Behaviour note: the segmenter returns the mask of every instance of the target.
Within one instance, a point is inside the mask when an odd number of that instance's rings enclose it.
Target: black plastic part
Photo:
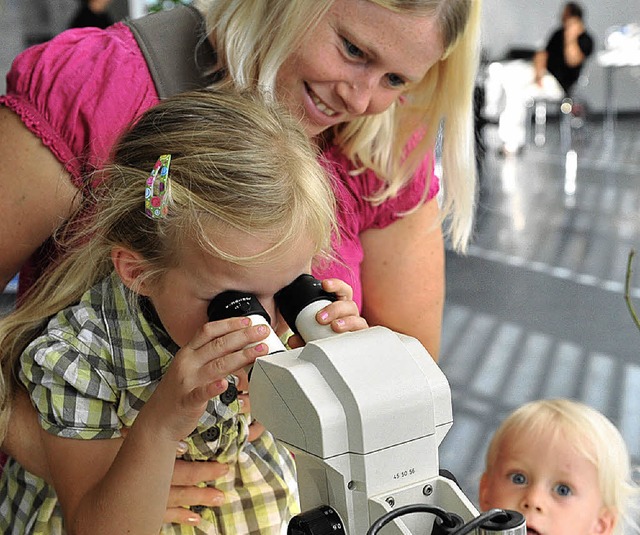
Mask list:
[[[219,396],[222,403],[227,406],[237,399],[238,393],[237,387],[233,383],[229,383],[227,389]]]
[[[490,519],[482,523],[480,527],[486,531],[490,531],[501,532],[507,530],[511,530],[523,525],[525,521],[525,517],[519,512],[505,509],[502,514],[495,515]]]
[[[277,292],[274,297],[277,306],[282,316],[294,333],[299,334],[295,326],[295,322],[298,315],[305,307],[314,302],[323,299],[331,301],[337,300],[336,294],[325,291],[321,285],[321,281],[309,274],[302,274],[287,286]]]
[[[444,519],[438,516],[435,518],[432,531],[432,535],[446,535],[454,533],[464,524],[464,520],[460,516],[452,512],[448,512],[448,518]]]
[[[271,320],[269,315],[254,295],[249,293],[231,290],[228,290],[216,295],[210,303],[208,307],[208,315],[209,321],[213,321],[241,316],[260,315],[270,324]]]
[[[346,535],[345,527],[338,513],[331,507],[326,505],[322,505],[313,509],[304,512],[292,518],[288,526],[287,535]]]
[[[453,473],[446,469],[442,468],[440,468],[439,473],[439,475],[452,481],[459,487],[461,487],[460,486],[457,479],[453,474]]]

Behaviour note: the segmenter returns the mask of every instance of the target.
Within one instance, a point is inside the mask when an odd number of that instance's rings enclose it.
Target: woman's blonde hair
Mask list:
[[[334,140],[359,169],[371,168],[387,185],[369,200],[376,204],[396,195],[411,178],[414,171],[425,156],[434,150],[439,129],[444,128],[442,153],[443,175],[443,218],[449,216],[447,229],[455,249],[464,251],[472,233],[476,194],[475,142],[473,122],[473,91],[478,64],[481,0],[368,0],[382,7],[398,13],[435,17],[439,24],[445,52],[440,61],[432,67],[422,81],[407,90],[403,104],[396,103],[380,115],[363,117],[334,128]],[[267,98],[275,98],[275,85],[277,72],[285,60],[336,0],[201,0],[198,5],[206,14],[208,31],[214,36],[214,45],[218,55],[218,65],[238,89],[259,87]],[[423,135],[417,145],[407,156],[406,145],[417,132]]]
[[[492,438],[486,454],[486,470],[490,471],[496,463],[501,444],[507,436],[529,436],[551,432],[576,448],[577,452],[594,465],[598,473],[600,493],[605,507],[614,513],[616,518],[624,520],[630,525],[636,525],[631,513],[640,498],[640,488],[633,480],[629,454],[623,438],[613,423],[598,411],[582,403],[566,399],[548,399],[533,401],[525,404],[514,411],[503,421]],[[622,533],[622,522],[617,522],[615,533]]]
[[[234,92],[202,90],[171,97],[143,114],[118,142],[110,165],[105,168],[106,177],[97,188],[87,188],[91,213],[78,214],[56,238],[65,250],[63,259],[40,278],[15,311],[0,321],[0,353],[4,375],[0,384],[0,439],[4,436],[11,398],[12,370],[19,355],[43,327],[49,317],[74,303],[97,282],[113,272],[111,251],[114,246],[123,246],[139,254],[142,259],[146,281],[160,278],[167,269],[179,265],[181,248],[188,243],[197,243],[210,254],[238,264],[249,265],[268,261],[278,255],[291,255],[301,237],[312,240],[317,255],[330,254],[331,237],[336,234],[335,203],[331,185],[317,159],[318,155],[301,127],[278,106],[264,103],[262,97]],[[145,214],[145,186],[152,169],[161,154],[172,154],[169,170],[168,212],[164,218],[152,219]],[[266,250],[252,257],[239,257],[217,246],[215,232],[221,233],[230,228],[264,240]]]

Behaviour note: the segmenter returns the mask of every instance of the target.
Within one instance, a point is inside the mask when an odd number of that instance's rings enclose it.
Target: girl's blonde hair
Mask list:
[[[447,229],[455,249],[465,251],[472,232],[476,193],[475,140],[473,122],[473,91],[478,64],[481,0],[368,0],[391,11],[419,16],[435,17],[439,24],[445,52],[440,61],[429,70],[424,79],[407,90],[403,104],[396,103],[379,115],[362,117],[334,128],[334,139],[359,169],[370,168],[385,181],[385,187],[369,200],[376,204],[394,196],[410,179],[422,159],[434,149],[440,126],[444,129],[442,152],[443,175],[443,218],[449,216]],[[213,35],[220,68],[238,89],[260,87],[267,98],[275,99],[276,74],[283,63],[336,0],[200,0],[199,5],[206,14],[208,31]],[[417,132],[424,134],[417,145],[407,156],[406,145]]]
[[[566,399],[547,399],[529,402],[518,408],[504,420],[492,438],[486,454],[486,470],[490,471],[496,462],[501,445],[506,436],[527,436],[551,432],[576,448],[576,451],[595,466],[598,472],[600,491],[604,506],[614,513],[616,517],[636,526],[632,514],[640,497],[640,488],[633,480],[629,454],[623,438],[613,423],[598,411],[582,403]],[[622,522],[617,522],[615,533],[622,533]]]
[[[210,254],[238,264],[251,265],[268,261],[278,255],[295,255],[295,245],[301,237],[312,240],[316,254],[330,254],[331,237],[336,234],[335,203],[331,185],[317,159],[318,155],[301,127],[278,106],[264,103],[262,97],[234,92],[201,90],[171,97],[143,114],[118,142],[110,165],[103,171],[106,175],[97,188],[86,187],[92,212],[79,214],[55,237],[65,249],[63,259],[40,278],[15,311],[0,321],[0,355],[4,374],[0,381],[0,439],[4,436],[11,398],[12,370],[19,355],[43,327],[50,316],[78,301],[82,295],[97,282],[112,273],[111,251],[114,246],[124,246],[142,256],[146,280],[158,279],[170,268],[179,265],[182,249],[186,243],[197,243]],[[168,212],[163,219],[151,219],[145,215],[145,185],[154,165],[161,154],[170,154]],[[266,250],[252,257],[241,257],[217,247],[214,232],[221,233],[230,228],[264,240]]]

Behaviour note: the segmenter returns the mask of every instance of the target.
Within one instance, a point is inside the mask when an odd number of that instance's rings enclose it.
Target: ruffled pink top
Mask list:
[[[119,23],[105,30],[90,28],[67,30],[47,43],[29,48],[16,58],[7,77],[7,95],[0,97],[0,102],[18,114],[24,123],[54,154],[70,174],[75,185],[81,187],[83,174],[104,164],[120,132],[136,117],[159,101],[158,96],[144,58],[132,34],[126,25]],[[335,262],[314,274],[319,277],[338,277],[352,285],[356,302],[361,306],[362,296],[359,268],[364,254],[358,235],[366,229],[387,227],[405,211],[419,204],[427,179],[429,184],[428,199],[434,198],[439,188],[439,182],[433,171],[433,159],[428,156],[416,172],[414,179],[394,198],[376,206],[364,200],[382,187],[382,182],[370,171],[352,177],[349,172],[354,166],[340,152],[338,146],[330,146],[324,153],[324,166],[334,176],[335,192],[339,207],[338,216],[342,240],[336,252],[342,262]],[[40,274],[44,262],[50,262],[51,248],[45,248],[34,256],[20,274],[20,293]]]

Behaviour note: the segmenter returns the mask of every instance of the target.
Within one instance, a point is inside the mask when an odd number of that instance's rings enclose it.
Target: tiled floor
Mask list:
[[[631,248],[640,248],[640,119],[621,118],[613,135],[603,135],[601,118],[592,118],[574,142],[576,166],[560,152],[557,124],[550,123],[545,147],[531,146],[519,157],[503,159],[495,156],[495,126],[484,129],[488,151],[483,168],[477,235],[467,257],[447,253],[447,288],[441,366],[451,382],[454,407],[454,426],[441,446],[441,465],[455,473],[467,495],[474,500],[488,437],[506,413],[525,401],[541,397],[564,396],[582,400],[601,410],[620,427],[635,462],[640,463],[640,332],[632,322],[623,296],[627,256]],[[21,48],[18,0],[0,0],[0,74],[7,71],[10,60]],[[632,295],[640,309],[639,278],[632,276]],[[0,306],[11,302],[11,296],[0,297]]]
[[[549,124],[547,144],[543,147],[529,146],[520,157],[496,157],[496,128],[490,125],[484,130],[488,150],[483,169],[482,191],[476,237],[467,256],[447,254],[447,288],[441,366],[450,381],[454,402],[454,426],[441,447],[441,464],[456,474],[466,493],[475,500],[488,438],[504,416],[521,403],[541,397],[563,396],[581,400],[601,410],[620,428],[635,462],[640,462],[640,333],[636,328],[623,295],[629,250],[640,246],[640,119],[634,117],[620,118],[613,134],[603,135],[601,118],[594,117],[574,140],[575,160],[559,152],[558,124]],[[633,273],[630,295],[632,303],[640,308],[638,277]]]

